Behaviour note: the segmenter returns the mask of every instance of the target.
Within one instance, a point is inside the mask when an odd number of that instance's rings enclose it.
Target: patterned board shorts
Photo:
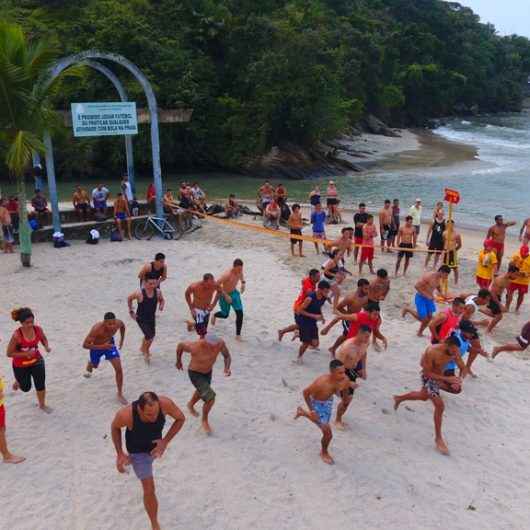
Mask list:
[[[438,382],[430,378],[428,378],[424,376],[422,376],[422,382],[423,386],[427,391],[430,397],[439,397],[440,395],[440,387]]]

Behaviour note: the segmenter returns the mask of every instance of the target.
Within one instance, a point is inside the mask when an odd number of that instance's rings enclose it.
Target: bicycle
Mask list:
[[[167,240],[180,239],[183,233],[179,230],[176,230],[174,226],[166,219],[152,216],[148,216],[144,222],[137,223],[134,229],[134,235],[137,240],[151,240],[153,236],[158,235]]]

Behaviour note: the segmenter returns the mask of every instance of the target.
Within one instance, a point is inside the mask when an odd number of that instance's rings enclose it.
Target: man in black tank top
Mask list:
[[[155,336],[156,330],[156,315],[157,305],[161,312],[166,304],[158,285],[158,279],[153,273],[149,273],[145,278],[143,288],[132,293],[128,298],[128,302],[129,314],[137,323],[144,335],[140,349],[147,364],[150,362],[150,348]],[[137,308],[136,313],[133,309],[133,301],[137,301]]]
[[[160,526],[157,519],[158,511],[158,502],[155,492],[152,464],[154,459],[162,457],[169,443],[181,429],[185,420],[184,414],[172,400],[164,396],[158,396],[153,392],[144,392],[138,400],[118,411],[111,425],[112,439],[117,453],[116,466],[120,473],[126,473],[125,466],[131,464],[136,475],[142,484],[145,508],[151,523],[152,530],[159,530]],[[165,436],[161,436],[167,415],[175,419]],[[122,450],[122,428],[126,429],[125,435],[127,454]]]
[[[162,253],[157,253],[155,256],[154,261],[148,263],[143,266],[142,267],[138,275],[140,283],[140,287],[143,287],[147,275],[152,274],[157,280],[157,287],[159,287],[161,283],[167,279],[167,266],[165,262],[165,255]]]

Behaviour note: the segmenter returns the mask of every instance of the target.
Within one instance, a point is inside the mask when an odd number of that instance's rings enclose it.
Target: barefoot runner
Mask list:
[[[443,375],[446,366],[450,361],[455,361],[464,376],[467,370],[460,355],[459,342],[455,337],[449,336],[443,343],[431,346],[426,349],[421,359],[422,375],[422,386],[421,390],[394,396],[394,407],[396,411],[401,403],[405,401],[424,401],[431,400],[434,406],[435,445],[438,451],[446,456],[450,453],[442,435],[442,419],[445,406],[440,394],[440,390],[445,390],[455,393],[461,392],[462,381],[460,377]]]
[[[432,318],[428,326],[431,333],[431,344],[437,344],[445,340],[458,326],[464,312],[465,303],[465,299],[461,297],[456,297],[452,302],[451,307],[437,313]]]
[[[296,315],[298,310],[309,294],[315,291],[320,280],[320,271],[316,269],[311,269],[309,272],[307,277],[302,280],[301,289],[300,293],[293,305],[294,317],[296,322]],[[279,330],[278,331],[278,340],[281,342],[285,333],[298,332],[299,329],[296,323]]]
[[[193,342],[181,342],[177,345],[176,356],[176,368],[183,371],[182,356],[184,352],[190,353],[191,358],[188,368],[188,375],[192,384],[196,389],[187,405],[188,410],[193,416],[198,417],[199,415],[195,409],[195,404],[202,399],[204,403],[202,410],[202,428],[207,435],[211,435],[212,431],[208,420],[210,412],[215,402],[216,394],[211,386],[212,376],[212,370],[220,352],[224,359],[224,376],[231,376],[231,357],[228,348],[223,340],[212,334],[208,334],[202,338]]]
[[[154,258],[154,261],[143,265],[138,275],[141,288],[145,278],[148,274],[155,275],[158,281],[157,286],[158,288],[161,283],[167,279],[167,266],[165,260],[165,255],[162,253],[157,253]]]
[[[45,368],[45,362],[39,350],[39,344],[43,345],[47,354],[51,351],[48,340],[41,327],[35,325],[34,314],[30,308],[24,307],[12,311],[11,316],[13,320],[22,324],[13,334],[7,348],[7,357],[11,358],[16,383],[14,388],[19,389],[26,393],[30,391],[32,386],[32,380],[36,391],[39,408],[46,413],[50,413],[52,409],[46,405]]]
[[[329,367],[329,373],[321,376],[314,380],[303,392],[303,396],[307,406],[307,410],[301,407],[297,408],[295,418],[304,417],[316,424],[322,432],[321,447],[320,458],[327,464],[333,464],[334,462],[328,451],[329,445],[332,439],[332,431],[329,425],[332,413],[333,403],[333,396],[349,388],[355,389],[358,385],[348,380],[345,374],[345,370],[341,361],[335,360],[331,360]]]
[[[336,358],[343,363],[346,375],[354,384],[358,378],[359,377],[366,381],[367,377],[366,365],[367,355],[367,350],[370,342],[371,328],[366,325],[361,325],[357,334],[354,338],[348,339],[339,347],[336,353]],[[335,426],[341,430],[345,430],[346,424],[341,420],[353,398],[354,390],[353,386],[341,391],[341,401],[337,408]]]
[[[7,444],[6,435],[5,433],[6,429],[6,416],[4,400],[4,395],[5,385],[3,380],[0,375],[0,454],[2,455],[2,459],[3,463],[10,464],[17,464],[23,462],[26,458],[15,455],[9,451]]]
[[[496,358],[497,355],[502,352],[520,352],[525,351],[528,347],[530,343],[530,321],[528,321],[523,327],[519,336],[515,338],[516,342],[509,343],[499,346],[495,347],[492,352],[492,358]]]
[[[441,295],[443,282],[447,280],[451,269],[447,265],[442,265],[437,272],[425,273],[415,285],[416,292],[415,301],[416,311],[412,310],[409,306],[405,306],[402,311],[403,318],[408,314],[410,314],[421,323],[417,335],[421,337],[425,329],[429,324],[433,315],[436,311],[436,306],[434,300],[434,294],[437,290]]]
[[[211,311],[214,309],[220,297],[221,291],[212,274],[206,273],[201,281],[192,284],[185,290],[185,298],[193,318],[193,322],[187,321],[188,331],[196,330],[197,334],[201,337],[206,336]]]
[[[212,325],[215,325],[215,319],[219,318],[224,319],[228,318],[232,306],[236,315],[236,339],[240,340],[243,321],[243,308],[240,295],[244,293],[246,284],[243,272],[243,261],[239,258],[234,260],[232,268],[221,275],[217,283],[222,292],[219,299],[219,303],[220,311],[216,312],[212,319]],[[239,284],[241,285],[240,290],[236,290]]]
[[[362,309],[368,303],[369,299],[368,293],[369,293],[370,284],[367,279],[361,278],[357,283],[357,290],[351,293],[349,293],[341,300],[340,300],[335,309],[341,313],[352,314],[359,313]],[[336,350],[346,339],[350,326],[350,321],[341,319],[340,317],[336,317],[320,331],[322,336],[327,335],[331,328],[341,321],[343,326],[343,332],[337,339],[333,345],[329,350],[330,354],[334,359]]]
[[[140,349],[146,363],[150,364],[150,348],[156,333],[156,310],[163,311],[165,303],[162,293],[158,287],[159,283],[159,279],[155,273],[148,273],[144,278],[143,288],[132,293],[128,298],[128,303],[129,315],[136,321],[144,336]],[[133,301],[137,302],[137,308],[136,313],[133,309]]]
[[[145,392],[140,395],[139,399],[119,410],[115,416],[111,426],[112,439],[117,453],[116,464],[118,472],[126,473],[126,466],[131,465],[142,485],[144,506],[150,521],[152,530],[160,530],[160,525],[158,521],[158,502],[155,491],[155,485],[153,475],[153,460],[162,457],[172,439],[181,429],[185,421],[184,415],[177,405],[169,398],[164,396],[159,396],[153,392]],[[166,420],[166,415],[175,419],[164,437],[163,430]],[[123,450],[122,443],[122,431],[125,427],[126,454]]]
[[[299,328],[299,336],[301,344],[299,350],[297,361],[298,364],[302,364],[302,359],[305,352],[310,346],[317,348],[319,344],[318,328],[317,323],[319,321],[325,322],[322,312],[322,307],[329,299],[330,289],[330,285],[325,279],[319,282],[316,291],[309,294],[299,307],[296,315],[295,320]]]
[[[98,368],[100,361],[103,356],[111,363],[114,369],[117,389],[117,397],[119,402],[125,405],[127,401],[123,395],[123,373],[119,351],[123,346],[125,335],[125,324],[120,320],[116,318],[115,313],[108,312],[104,314],[104,319],[93,326],[83,343],[83,348],[89,350],[90,357],[86,369],[85,377],[90,378],[94,369]],[[120,330],[120,341],[118,350],[115,344],[114,335]]]

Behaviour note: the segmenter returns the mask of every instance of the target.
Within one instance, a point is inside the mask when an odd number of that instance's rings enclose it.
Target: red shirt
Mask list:
[[[156,191],[155,187],[152,183],[150,184],[149,185],[146,194],[146,200],[149,202],[156,197]]]
[[[451,308],[445,309],[446,320],[442,323],[438,331],[439,340],[442,341],[446,339],[457,327],[460,321],[461,317],[456,315],[452,312]]]
[[[34,353],[28,357],[13,357],[13,367],[27,367],[36,364],[42,357],[38,349],[38,346],[44,336],[41,328],[37,326],[34,326],[35,338],[31,340],[26,339],[23,335],[21,327],[15,332],[17,337],[17,350],[20,352],[30,352]]]
[[[310,277],[307,277],[302,280],[302,289],[299,295],[295,301],[293,307],[296,312],[297,309],[304,301],[310,293],[316,291],[317,283],[312,281]]]
[[[347,337],[347,339],[353,338],[357,335],[359,330],[362,325],[366,325],[370,328],[372,332],[379,327],[381,322],[381,318],[377,315],[376,319],[372,319],[367,312],[363,310],[357,314],[357,318],[355,321],[351,321]]]
[[[18,209],[18,200],[15,200],[11,199],[7,202],[6,206],[6,210],[7,209],[9,213],[17,213]]]

